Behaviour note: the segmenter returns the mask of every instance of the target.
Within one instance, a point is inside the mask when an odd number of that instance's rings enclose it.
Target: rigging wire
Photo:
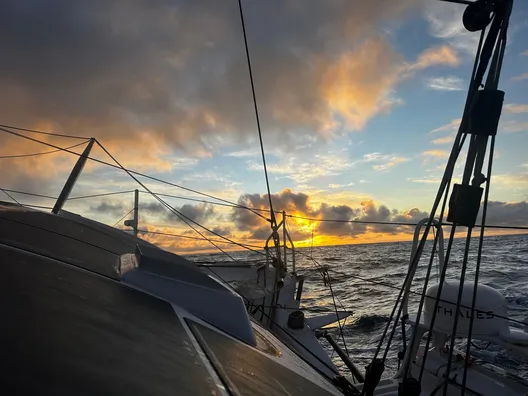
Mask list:
[[[317,222],[349,223],[354,224],[388,225],[403,226],[416,226],[418,223],[404,222],[380,221],[356,220],[324,219],[313,218],[311,217],[306,217],[295,215],[290,215],[286,214],[286,217],[303,220]],[[528,226],[518,226],[496,225],[475,225],[475,227],[493,228],[500,229],[509,229],[528,230]],[[454,226],[454,224],[446,222],[440,222],[444,226]]]
[[[5,190],[1,188],[0,188],[4,193],[5,194],[12,200],[19,205],[22,206],[22,204],[11,195]]]
[[[144,230],[138,229],[139,233],[159,235],[175,237],[188,239],[199,240],[204,240],[203,238],[190,236],[188,235],[175,234],[163,232]],[[242,245],[249,248],[250,247],[254,248],[263,249],[263,247],[256,245],[248,244],[244,244],[240,243],[241,246]],[[239,245],[239,244],[239,243],[217,240],[212,239],[214,240],[212,241],[219,243],[232,244]],[[262,252],[253,250],[253,252],[260,254],[265,256],[266,254]]]
[[[348,220],[328,219],[319,219],[294,215],[290,215],[286,214],[286,217],[311,221],[314,222],[329,222],[342,223],[365,224],[385,225],[406,226],[416,226],[416,223],[397,222],[387,221]],[[234,204],[227,204],[194,198],[161,193],[155,193],[159,196],[192,201],[206,203],[213,205],[244,209],[248,209],[246,207]],[[68,200],[75,200],[100,197],[123,194],[133,193],[136,190],[124,190],[115,192],[96,194],[91,195],[79,196],[68,198]],[[528,226],[490,225],[477,225],[474,227],[497,229],[528,230]],[[56,200],[57,197],[11,189],[3,188],[3,190],[17,194],[32,196]],[[256,211],[269,212],[269,209],[251,208]],[[453,226],[452,223],[443,222],[442,226]],[[148,191],[139,190],[139,193],[151,195]],[[281,211],[274,211],[277,213]]]
[[[194,223],[205,230],[224,239],[228,239],[214,232],[199,224],[174,208],[170,205],[160,198],[134,176],[130,171],[126,170],[108,150],[96,139],[96,141],[100,148],[117,164],[120,169],[124,171],[134,180],[142,187],[147,191],[164,206],[184,222],[192,229],[196,232],[220,251],[224,254],[231,259],[236,262],[237,260],[235,259],[221,248],[218,246],[190,224],[190,221]]]
[[[106,154],[124,171],[143,188],[147,191],[164,206],[197,233],[215,247],[221,252],[228,257],[233,261],[238,262],[235,258],[226,252],[215,243],[208,238],[191,224],[192,223],[203,229],[208,232],[221,238],[243,247],[243,246],[203,226],[198,223],[174,208],[159,197],[140,181],[129,171],[123,167],[111,153],[96,139],[97,143]]]
[[[26,192],[15,190],[5,188],[1,188],[0,186],[0,189],[16,194],[25,195],[43,198],[56,200],[58,198],[46,195],[34,193]]]
[[[242,0],[238,0],[239,10],[245,48],[250,81],[252,96],[257,127],[263,164],[265,179],[269,202],[270,214],[270,223],[272,230],[272,235],[275,247],[278,262],[281,263],[280,244],[280,238],[277,231],[277,223],[273,207],[270,186],[267,168],[261,127],[258,107],[256,97],[254,80],[252,70],[250,55],[244,19],[242,4]]]
[[[0,159],[7,159],[20,158],[38,156],[43,155],[50,154],[62,151],[61,149],[54,149],[56,150],[45,151],[47,152],[32,153],[26,154],[12,155],[8,155],[0,156]],[[85,144],[90,140],[87,140],[82,142],[65,148],[66,149],[72,149]]]
[[[50,136],[61,137],[75,139],[90,140],[90,138],[86,137],[62,134],[48,132],[32,129],[30,129],[18,127],[8,125],[0,124],[0,127],[12,129],[22,131],[39,134]]]
[[[324,219],[319,219],[294,215],[290,215],[286,214],[286,217],[305,220],[315,222],[330,222],[341,223],[364,224],[384,225],[407,226],[415,226],[418,224],[415,223],[384,221],[352,220]],[[173,198],[211,204],[212,205],[222,206],[243,209],[247,209],[246,207],[235,204],[227,204],[194,198],[161,193],[155,192],[159,196]],[[68,200],[74,200],[100,197],[123,194],[133,193],[136,190],[124,190],[115,192],[96,194],[91,195],[79,196],[68,198]],[[498,229],[528,230],[528,226],[500,225],[490,225],[475,225],[475,227],[483,228]],[[3,188],[6,191],[18,194],[38,197],[57,200],[57,197],[11,189]],[[269,212],[269,209],[255,208],[251,208],[256,211]],[[453,223],[442,222],[442,226],[453,226]],[[139,193],[151,195],[148,191],[139,190]],[[276,211],[274,212],[278,213],[281,211]]]
[[[68,200],[76,200],[90,198],[102,197],[116,195],[132,193],[135,191],[133,190],[125,190],[127,191],[122,191],[106,193],[96,194],[91,195],[79,196],[68,198]]]
[[[129,215],[129,214],[133,212],[134,208],[133,208],[129,211],[123,216],[114,224],[113,225],[112,227],[116,227],[117,223],[118,224]]]
[[[254,209],[243,205],[237,204],[227,200],[183,186],[149,175],[123,167],[118,166],[109,162],[88,156],[86,158],[98,163],[115,169],[124,170],[128,173],[146,178],[147,179],[174,187],[213,199],[236,206],[238,208],[247,210],[262,218],[267,221],[269,220]],[[52,147],[79,157],[82,155],[69,149],[63,148],[53,144],[40,140],[6,129],[0,125],[0,131],[50,147]]]

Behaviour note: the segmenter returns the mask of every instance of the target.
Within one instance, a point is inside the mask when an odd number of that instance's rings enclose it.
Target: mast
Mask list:
[[[454,3],[467,4],[462,20],[465,28],[471,32],[480,32],[481,36],[476,56],[461,123],[450,154],[439,189],[431,210],[430,216],[419,244],[413,251],[410,267],[382,336],[371,364],[367,368],[366,383],[373,392],[383,371],[389,348],[407,300],[413,278],[431,228],[436,224],[436,215],[442,201],[442,205],[438,217],[438,222],[441,226],[447,203],[449,208],[447,220],[453,223],[450,234],[439,283],[418,379],[413,378],[411,373],[412,353],[420,342],[419,331],[414,331],[410,344],[399,372],[401,393],[407,395],[419,395],[421,391],[420,383],[422,379],[438,307],[449,262],[457,227],[466,227],[465,246],[462,253],[463,260],[459,276],[458,292],[455,313],[460,309],[470,250],[470,243],[472,235],[482,203],[481,230],[476,257],[471,313],[471,319],[467,336],[466,364],[464,368],[462,395],[464,395],[469,361],[478,282],[487,209],[496,136],[504,98],[504,92],[498,89],[507,36],[508,25],[514,0],[478,0],[473,2],[457,0],[441,0]],[[455,183],[448,201],[453,174],[457,160],[466,140],[470,142],[461,183]],[[446,396],[450,377],[455,339],[457,335],[458,315],[455,314],[451,334],[451,338],[442,393]],[[415,322],[419,324],[424,304],[430,272],[434,259],[434,251],[439,238],[437,233],[434,243]],[[388,341],[382,358],[377,358],[387,335]],[[405,325],[406,316],[401,321]],[[487,170],[483,167],[487,161]]]
[[[91,138],[88,144],[76,163],[61,192],[52,210],[52,214],[58,214],[64,205],[68,198],[76,182],[82,171],[89,156],[91,150],[95,142],[95,138]]]

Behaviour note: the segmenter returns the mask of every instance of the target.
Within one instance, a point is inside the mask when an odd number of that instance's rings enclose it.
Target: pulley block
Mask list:
[[[478,0],[473,3],[469,4],[463,14],[463,24],[466,29],[471,32],[474,32],[482,30],[490,23],[493,17],[493,13],[495,9],[495,0]]]

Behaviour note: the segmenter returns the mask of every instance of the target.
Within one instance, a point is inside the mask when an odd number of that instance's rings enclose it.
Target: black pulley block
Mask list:
[[[495,7],[494,0],[479,0],[475,2],[470,4],[469,4],[463,14],[463,24],[466,29],[471,32],[474,32],[482,30],[490,23],[493,17],[492,13],[493,13]]]

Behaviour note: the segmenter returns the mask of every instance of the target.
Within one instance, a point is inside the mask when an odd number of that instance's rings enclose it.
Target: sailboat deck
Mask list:
[[[221,332],[175,305],[122,283],[115,268],[119,255],[134,252],[134,242],[149,253],[143,264],[148,268],[159,270],[172,276],[187,276],[186,280],[207,283],[189,273],[193,265],[182,258],[159,249],[117,230],[98,224],[0,204],[0,350],[2,357],[0,380],[4,386],[21,394],[138,395],[214,395],[238,394],[265,395],[337,395],[338,391],[321,377],[308,379],[283,364],[277,354],[263,352]],[[193,271],[204,276],[195,266]]]

